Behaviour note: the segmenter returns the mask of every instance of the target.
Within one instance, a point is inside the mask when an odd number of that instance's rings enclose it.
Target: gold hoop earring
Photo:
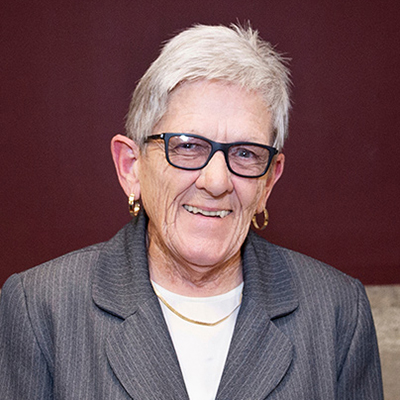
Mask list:
[[[264,217],[264,221],[262,226],[260,227],[258,224],[257,219],[257,215],[255,214],[252,219],[252,222],[254,226],[257,230],[264,230],[268,224],[269,220],[269,216],[268,212],[266,208],[265,207],[263,211]]]
[[[132,193],[129,197],[128,201],[129,207],[129,212],[132,217],[136,217],[139,213],[141,208],[140,203],[137,201],[135,201],[135,195]]]

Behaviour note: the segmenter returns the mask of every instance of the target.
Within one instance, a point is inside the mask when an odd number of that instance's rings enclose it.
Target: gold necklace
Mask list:
[[[164,299],[160,293],[155,287],[152,283],[154,291],[156,295],[163,304],[172,312],[180,318],[190,323],[203,326],[208,326],[210,327],[215,326],[221,323],[226,320],[238,309],[241,304],[242,298],[242,293],[241,295],[239,303],[228,315],[221,319],[215,322],[210,323],[206,322],[198,321],[191,319],[185,316],[180,313],[175,309]]]

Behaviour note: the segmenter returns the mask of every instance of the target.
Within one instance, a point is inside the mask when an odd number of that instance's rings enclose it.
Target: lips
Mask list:
[[[189,212],[193,214],[200,214],[209,217],[216,217],[223,218],[230,214],[233,211],[229,210],[209,211],[203,210],[199,208],[185,204],[185,205],[182,206]]]

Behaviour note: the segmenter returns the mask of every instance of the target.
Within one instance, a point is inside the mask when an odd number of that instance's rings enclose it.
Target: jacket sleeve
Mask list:
[[[346,400],[383,400],[383,395],[382,382],[380,362],[376,334],[368,299],[363,286],[359,281],[356,281],[358,291],[357,320],[354,331],[343,366],[340,372],[338,380],[338,390],[337,399]]]
[[[47,399],[52,399],[52,380],[46,360],[40,348],[32,326],[27,306],[26,298],[21,280],[19,275],[12,275],[5,284],[2,290],[0,300],[0,398],[4,400]]]

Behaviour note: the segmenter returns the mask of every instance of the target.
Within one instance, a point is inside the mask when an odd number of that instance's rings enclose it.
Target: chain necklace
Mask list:
[[[182,319],[190,323],[192,323],[198,325],[212,327],[217,325],[228,319],[239,307],[241,305],[242,297],[242,293],[241,295],[239,303],[228,315],[221,319],[217,321],[209,323],[207,322],[198,321],[193,319],[191,319],[185,316],[180,313],[175,309],[164,299],[160,293],[155,287],[152,283],[154,291],[156,295],[163,304],[172,312],[177,316]]]

